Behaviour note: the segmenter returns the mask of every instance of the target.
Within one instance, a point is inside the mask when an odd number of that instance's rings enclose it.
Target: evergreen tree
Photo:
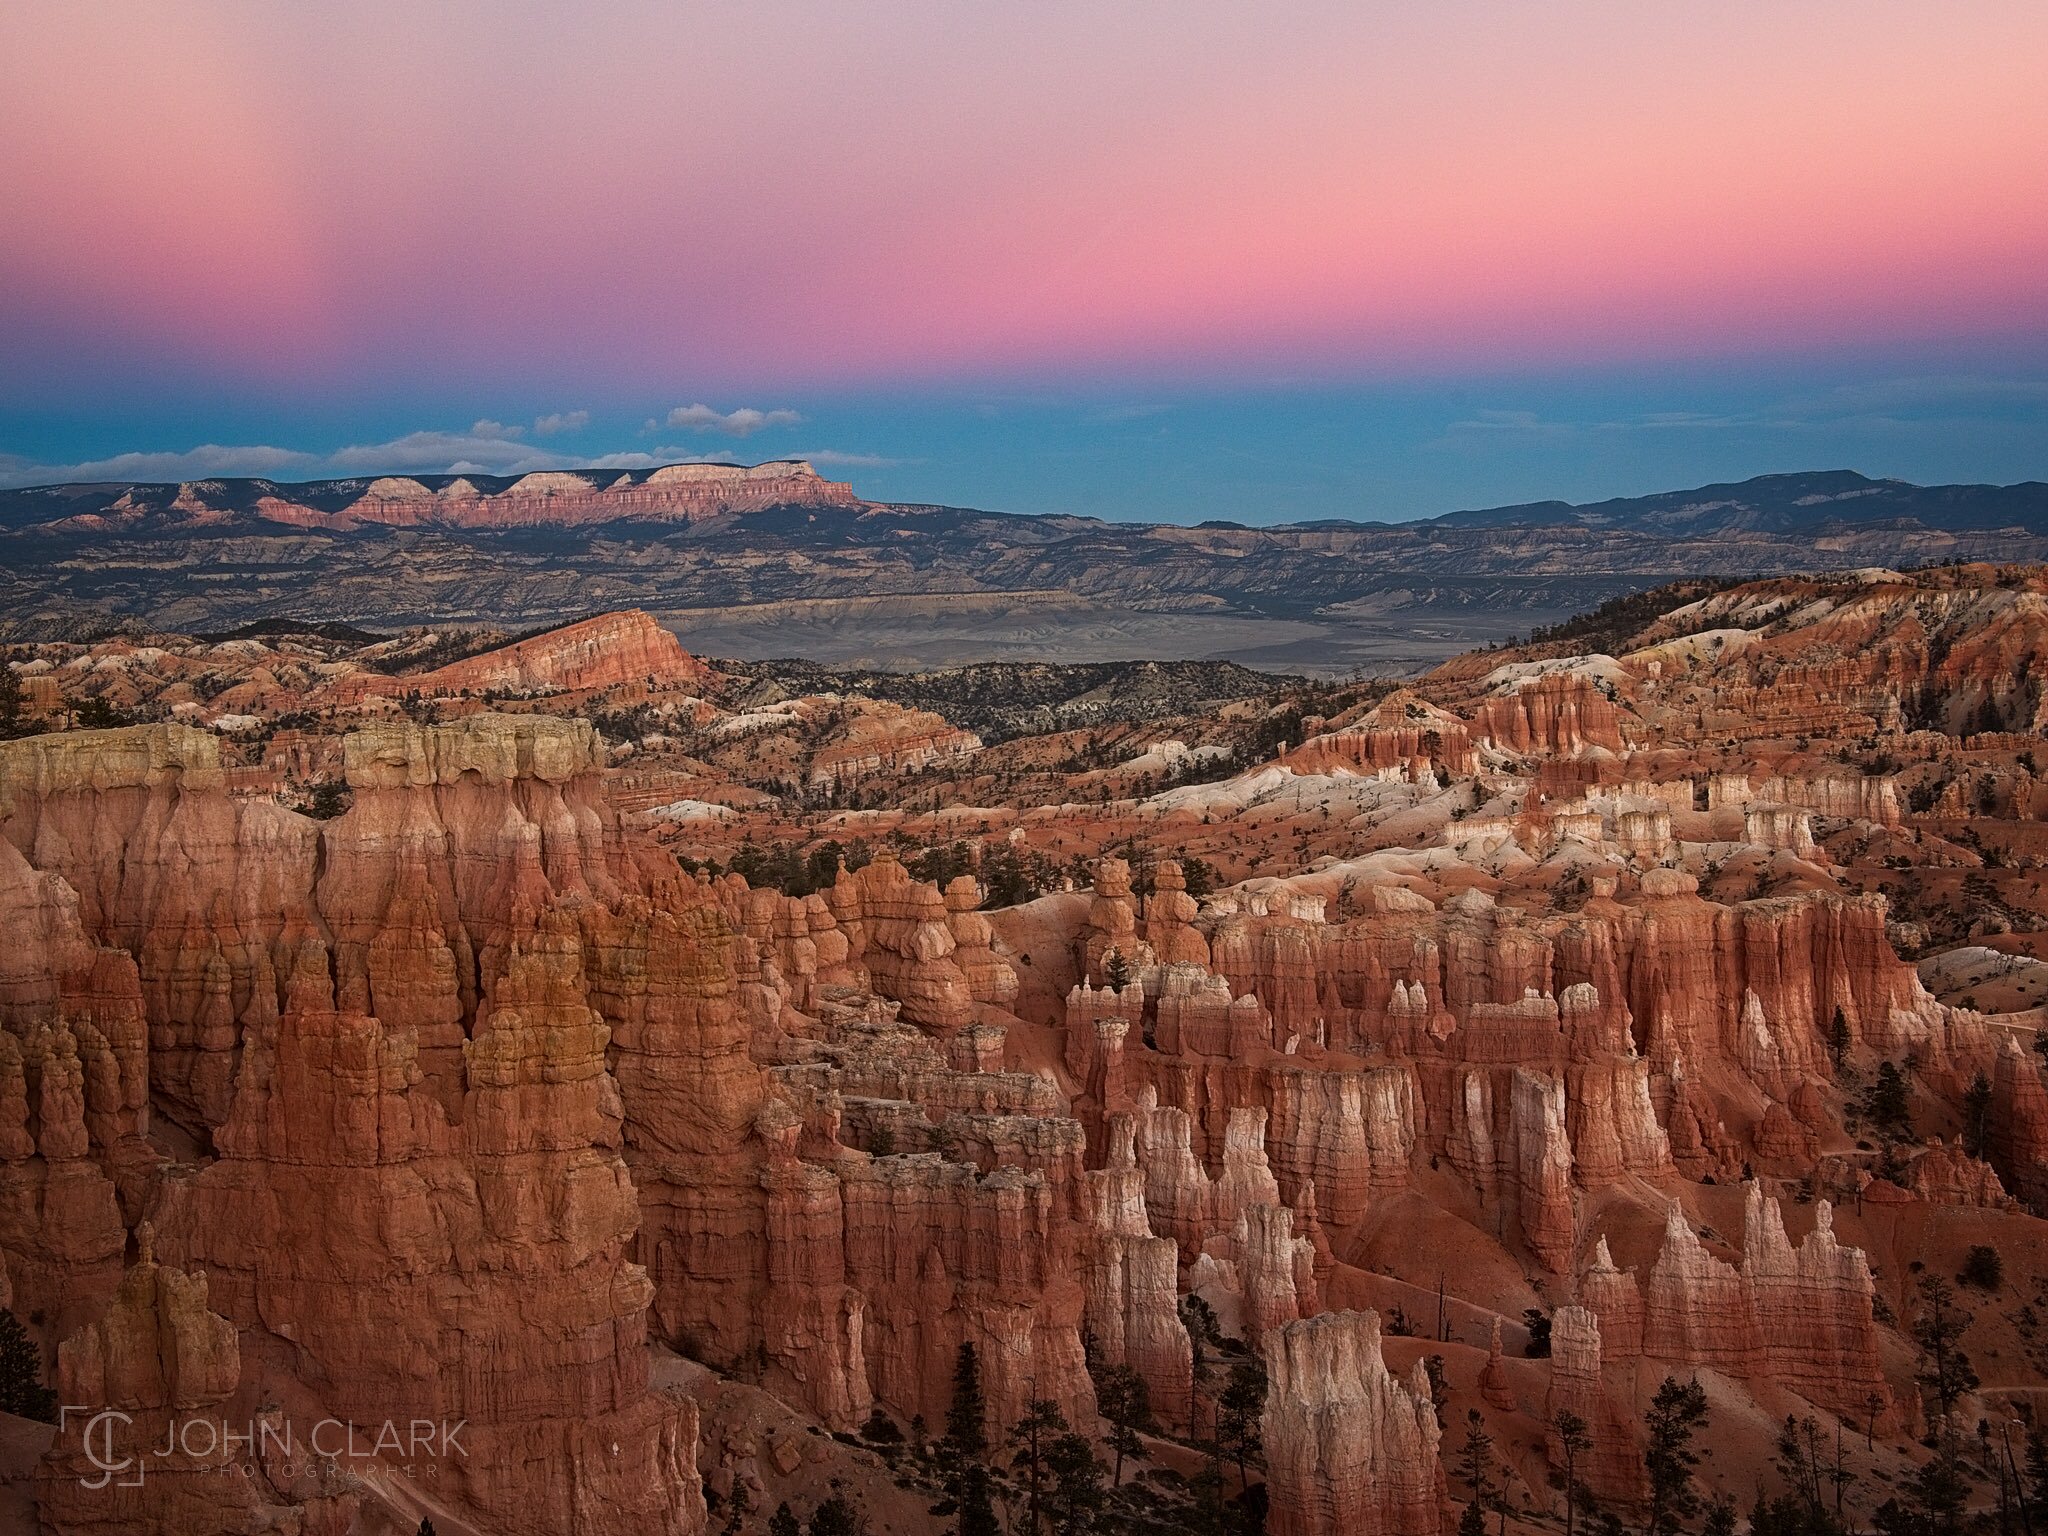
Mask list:
[[[862,1525],[853,1508],[844,1498],[835,1495],[821,1502],[814,1511],[806,1530],[806,1536],[859,1536]]]
[[[1711,1500],[1707,1508],[1702,1530],[1704,1536],[1735,1536],[1737,1516],[1733,1498],[1724,1493]]]
[[[435,1528],[431,1519],[423,1517],[419,1523],[416,1532],[416,1536],[435,1536]]]
[[[1984,1291],[1996,1291],[2002,1286],[2004,1275],[2003,1259],[1997,1248],[1984,1244],[1970,1246],[1958,1278],[1963,1283]]]
[[[1027,1532],[1034,1536],[1042,1529],[1042,1476],[1046,1450],[1056,1437],[1070,1432],[1070,1427],[1055,1402],[1037,1398],[1028,1404],[1025,1414],[1010,1432],[1009,1443],[1013,1451],[1012,1468],[1024,1477],[1027,1499]]]
[[[1124,1461],[1128,1457],[1143,1457],[1144,1451],[1140,1435],[1155,1428],[1149,1406],[1149,1391],[1143,1378],[1131,1366],[1123,1365],[1104,1369],[1096,1379],[1098,1410],[1111,1427],[1106,1441],[1115,1458],[1111,1486],[1121,1486]]]
[[[33,727],[23,717],[23,698],[19,677],[4,661],[0,661],[0,739],[11,739],[32,733]]]
[[[1179,1303],[1179,1315],[1191,1343],[1191,1373],[1189,1407],[1189,1438],[1199,1443],[1198,1398],[1209,1369],[1208,1346],[1220,1340],[1220,1331],[1214,1311],[1203,1298],[1191,1292]]]
[[[1909,1138],[1913,1131],[1907,1082],[1897,1066],[1888,1061],[1879,1064],[1874,1083],[1865,1097],[1864,1114],[1881,1134],[1901,1139]]]
[[[1933,1397],[1938,1408],[1944,1442],[1953,1438],[1952,1412],[1958,1398],[1979,1386],[1979,1377],[1958,1344],[1973,1320],[1972,1314],[1958,1304],[1947,1281],[1936,1275],[1925,1275],[1919,1283],[1922,1308],[1910,1332],[1924,1354],[1919,1380]]]
[[[48,1423],[56,1422],[56,1394],[42,1382],[42,1355],[37,1343],[11,1311],[0,1309],[0,1411]]]
[[[1046,1449],[1045,1462],[1048,1482],[1043,1508],[1051,1523],[1052,1536],[1085,1536],[1096,1529],[1096,1521],[1107,1499],[1104,1487],[1105,1468],[1085,1436],[1070,1431],[1055,1437]]]
[[[768,1523],[768,1536],[802,1536],[801,1526],[786,1500],[780,1504]]]
[[[1985,1074],[1979,1070],[1964,1095],[1962,1102],[1962,1145],[1971,1157],[1982,1158],[1987,1155],[1990,1139],[1993,1093],[1992,1085]]]
[[[1001,1527],[994,1506],[993,1480],[986,1466],[977,1461],[967,1464],[960,1476],[956,1498],[957,1516],[953,1536],[1002,1536]]]
[[[94,696],[81,701],[72,709],[75,726],[86,729],[105,729],[123,726],[132,723],[128,717],[109,703],[104,697]]]
[[[976,1348],[971,1342],[963,1342],[957,1350],[951,1403],[948,1409],[943,1446],[955,1461],[978,1461],[987,1454],[986,1403],[981,1383]]]
[[[1478,1410],[1470,1409],[1467,1414],[1465,1443],[1459,1455],[1459,1474],[1467,1486],[1468,1500],[1459,1524],[1459,1536],[1485,1536],[1484,1512],[1496,1496],[1493,1466],[1493,1441]]]
[[[1773,1498],[1760,1491],[1752,1516],[1752,1536],[1843,1536],[1840,1508],[1842,1491],[1854,1478],[1841,1464],[1839,1428],[1832,1466],[1822,1445],[1820,1427],[1814,1417],[1797,1418],[1788,1415],[1779,1435],[1773,1462],[1785,1489]],[[1829,1508],[1828,1491],[1832,1484],[1834,1508]]]
[[[1526,1308],[1523,1317],[1528,1336],[1526,1354],[1527,1358],[1547,1358],[1551,1355],[1552,1319],[1539,1308]]]
[[[1440,1430],[1446,1427],[1445,1412],[1450,1393],[1443,1355],[1432,1353],[1424,1358],[1425,1373],[1430,1387],[1432,1407]]]
[[[747,1516],[752,1510],[752,1500],[744,1482],[736,1478],[733,1482],[728,1501],[728,1514],[723,1530],[723,1536],[741,1536]]]
[[[1558,1413],[1553,1422],[1563,1456],[1563,1474],[1565,1502],[1565,1536],[1574,1536],[1580,1488],[1576,1475],[1577,1458],[1591,1449],[1592,1443],[1586,1420],[1566,1409]]]
[[[1190,1536],[1227,1536],[1227,1519],[1220,1461],[1213,1454],[1204,1459],[1203,1465],[1191,1482],[1192,1508],[1189,1529]]]
[[[1218,1402],[1216,1437],[1221,1450],[1232,1457],[1238,1469],[1240,1492],[1248,1487],[1248,1467],[1263,1461],[1262,1424],[1268,1384],[1266,1370],[1262,1361],[1255,1357],[1232,1366]]]
[[[947,1411],[945,1433],[937,1446],[940,1472],[956,1510],[955,1536],[999,1536],[1000,1529],[994,1510],[992,1477],[987,1466],[986,1401],[981,1383],[977,1351],[971,1342],[962,1342],[956,1355],[952,1398]]]
[[[1647,1436],[1645,1463],[1650,1489],[1647,1536],[1665,1536],[1701,1511],[1693,1474],[1699,1458],[1692,1448],[1693,1437],[1705,1423],[1708,1411],[1705,1393],[1696,1378],[1683,1384],[1668,1375],[1655,1393],[1645,1421]]]
[[[1828,1048],[1833,1064],[1839,1072],[1844,1065],[1852,1043],[1849,1025],[1842,1007],[1838,1004],[1834,1010],[1828,1033]]]
[[[1898,1495],[1883,1502],[1872,1515],[1872,1525],[1879,1536],[1960,1536],[1969,1486],[1950,1445],[1946,1445],[1905,1480]]]
[[[1104,977],[1109,987],[1120,993],[1132,980],[1131,968],[1118,949],[1110,948],[1104,956]]]

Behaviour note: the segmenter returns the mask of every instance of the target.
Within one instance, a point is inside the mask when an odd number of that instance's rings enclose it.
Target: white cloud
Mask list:
[[[420,430],[385,442],[349,445],[328,456],[325,464],[331,471],[346,475],[418,472],[474,472],[504,474],[569,467],[572,461],[503,436],[472,431],[465,433]]]
[[[759,457],[674,443],[603,454],[568,454],[522,440],[524,429],[485,419],[462,431],[419,430],[386,440],[350,444],[326,454],[264,445],[230,446],[207,444],[178,452],[132,452],[78,463],[48,463],[0,451],[0,488],[97,481],[173,482],[216,477],[249,477],[305,480],[415,474],[469,474],[514,475],[536,471],[578,469],[644,470],[677,463],[751,464]],[[905,461],[826,448],[785,457],[806,458],[822,466],[884,468]],[[795,417],[793,412],[732,412],[727,417]],[[562,414],[562,421],[588,416],[584,411]],[[542,417],[535,431],[556,417]]]
[[[536,418],[533,425],[537,435],[550,436],[564,432],[577,432],[586,427],[591,419],[591,413],[587,410],[578,409],[572,411],[547,414]]]
[[[666,416],[668,427],[716,433],[743,438],[763,429],[798,424],[803,419],[796,411],[784,408],[763,411],[752,407],[743,407],[724,413],[701,402],[672,409]]]
[[[172,482],[211,477],[267,477],[283,474],[304,474],[315,470],[321,461],[317,455],[266,445],[233,446],[205,444],[180,452],[127,452],[105,458],[65,464],[38,463],[16,455],[0,455],[0,486],[21,486],[106,480],[149,482]]]
[[[818,465],[864,468],[880,468],[893,467],[906,462],[905,460],[870,453],[848,452],[828,448],[800,451],[788,454],[787,458],[807,460]]]
[[[681,463],[737,464],[745,461],[729,451],[709,453],[695,452],[672,446],[662,446],[647,452],[629,451],[612,453],[578,461],[584,467],[600,469],[648,469]]]

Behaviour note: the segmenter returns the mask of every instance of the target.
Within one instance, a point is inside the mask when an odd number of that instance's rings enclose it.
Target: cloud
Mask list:
[[[731,452],[722,450],[710,453],[686,450],[675,446],[662,446],[646,452],[636,451],[616,452],[577,461],[580,466],[599,469],[647,469],[681,463],[737,464],[745,461]]]
[[[550,436],[560,433],[580,431],[589,424],[591,413],[587,410],[578,410],[548,414],[536,418],[533,425],[537,435]]]
[[[325,467],[343,475],[418,472],[510,474],[571,467],[575,461],[528,445],[498,432],[476,430],[497,427],[497,422],[478,422],[467,434],[428,430],[416,431],[384,442],[349,445],[326,457]]]
[[[1542,418],[1537,412],[1519,409],[1480,409],[1470,418],[1452,422],[1444,430],[1444,438],[1477,435],[1491,436],[1552,437],[1567,436],[1579,430],[1576,424]]]
[[[1945,416],[1960,413],[1966,417],[2048,407],[2048,380],[1967,376],[1916,376],[1838,386],[1818,394],[1785,400],[1777,409],[1791,422],[1934,414]]]
[[[1705,413],[1688,411],[1652,412],[1637,419],[1599,423],[1601,430],[1656,430],[1713,429],[1754,425],[1756,420],[1753,416]]]
[[[1086,414],[1082,419],[1090,424],[1113,425],[1148,419],[1171,412],[1175,408],[1169,403],[1138,403],[1103,407]]]
[[[99,481],[173,482],[214,477],[265,477],[314,471],[321,461],[317,455],[266,445],[233,446],[205,444],[180,452],[126,452],[106,458],[69,463],[39,463],[17,455],[0,455],[0,487]]]
[[[1630,418],[1587,421],[1572,421],[1547,418],[1534,411],[1521,409],[1481,409],[1471,417],[1450,423],[1430,447],[1448,447],[1460,442],[1560,441],[1586,434],[1602,434],[1713,430],[1758,425],[1758,417],[1737,414],[1714,414],[1691,411],[1653,412]]]
[[[464,431],[418,430],[385,440],[350,444],[325,454],[265,445],[231,446],[208,444],[177,452],[132,452],[76,463],[50,463],[0,451],[0,488],[97,481],[175,482],[216,477],[249,477],[303,480],[413,474],[468,474],[515,475],[538,471],[580,469],[644,470],[675,463],[739,464],[756,461],[727,449],[705,452],[702,447],[673,443],[602,454],[568,454],[523,441],[524,429],[483,418]],[[824,448],[786,456],[805,458],[823,466],[882,468],[908,461]],[[546,422],[588,420],[588,413],[578,411],[536,421],[537,433]],[[794,416],[795,412],[734,412],[729,415]]]
[[[743,407],[723,413],[701,402],[669,410],[666,419],[668,427],[715,433],[742,438],[764,429],[799,424],[803,418],[794,410],[781,408],[764,411],[751,407]]]
[[[848,452],[826,448],[801,451],[788,454],[787,458],[807,460],[817,465],[863,468],[881,468],[894,467],[910,461],[871,453]]]

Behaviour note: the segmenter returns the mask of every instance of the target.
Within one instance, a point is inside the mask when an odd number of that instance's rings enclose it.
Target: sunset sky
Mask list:
[[[810,454],[872,496],[1114,516],[1399,517],[1504,501],[1629,493],[1795,468],[1848,467],[1926,481],[2048,478],[2048,18],[2041,0],[1715,0],[1291,4],[927,3],[239,4],[76,3],[0,10],[0,483],[243,472],[278,476]]]

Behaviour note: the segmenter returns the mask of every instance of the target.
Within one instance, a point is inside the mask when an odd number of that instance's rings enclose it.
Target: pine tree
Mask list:
[[[1054,1536],[1086,1536],[1095,1529],[1096,1520],[1106,1501],[1104,1482],[1105,1469],[1086,1436],[1069,1431],[1056,1437],[1045,1450],[1045,1466],[1049,1482],[1043,1505]]]
[[[821,1502],[814,1511],[806,1530],[806,1536],[859,1536],[861,1525],[852,1506],[844,1498],[835,1495]]]
[[[0,739],[10,739],[32,733],[32,726],[22,718],[23,697],[19,678],[4,661],[0,661]]]
[[[1924,1354],[1919,1379],[1936,1400],[1945,1441],[1953,1436],[1952,1411],[1959,1397],[1979,1386],[1979,1377],[1958,1344],[1973,1320],[1972,1314],[1957,1304],[1951,1286],[1939,1276],[1927,1275],[1920,1280],[1921,1312],[1912,1325],[1912,1335]]]
[[[946,1415],[946,1431],[938,1445],[939,1466],[956,1511],[955,1536],[1000,1536],[993,1501],[993,1481],[987,1466],[986,1402],[981,1383],[977,1351],[971,1342],[963,1342],[957,1351],[952,1398]]]
[[[1983,1291],[1997,1291],[2003,1283],[2004,1269],[2002,1256],[1996,1247],[1985,1244],[1976,1244],[1969,1247],[1958,1280]]]
[[[768,1536],[802,1536],[801,1526],[786,1500],[780,1504],[768,1523]]]
[[[1059,1436],[1070,1432],[1070,1427],[1055,1402],[1037,1398],[1029,1403],[1024,1416],[1011,1430],[1009,1440],[1013,1453],[1012,1468],[1024,1476],[1027,1494],[1027,1519],[1025,1530],[1035,1536],[1042,1528],[1042,1477],[1046,1448]]]
[[[1992,1084],[1984,1073],[1979,1071],[1964,1094],[1962,1102],[1962,1145],[1971,1157],[1982,1158],[1987,1155],[1990,1141],[1993,1094]]]
[[[1577,1414],[1565,1410],[1559,1412],[1553,1422],[1564,1460],[1563,1473],[1565,1504],[1565,1536],[1574,1536],[1579,1489],[1576,1473],[1577,1458],[1591,1449],[1591,1439],[1586,1421]]]
[[[1485,1526],[1484,1513],[1496,1494],[1493,1469],[1493,1441],[1478,1410],[1470,1409],[1467,1414],[1465,1444],[1459,1455],[1460,1474],[1468,1489],[1468,1500],[1459,1524],[1459,1536],[1484,1536]]]
[[[1699,1457],[1692,1447],[1693,1436],[1705,1424],[1708,1410],[1705,1393],[1696,1378],[1683,1384],[1668,1375],[1655,1393],[1645,1421],[1647,1433],[1645,1464],[1650,1486],[1649,1516],[1646,1526],[1647,1536],[1663,1536],[1700,1512],[1700,1498],[1692,1480]]]
[[[1828,1036],[1828,1048],[1833,1063],[1838,1072],[1844,1066],[1852,1043],[1848,1022],[1843,1008],[1838,1004],[1833,1013]]]
[[[752,1512],[752,1499],[744,1482],[738,1479],[734,1479],[728,1499],[728,1514],[723,1530],[723,1536],[740,1536],[745,1524],[747,1515]]]
[[[1262,1424],[1268,1384],[1266,1370],[1262,1361],[1254,1357],[1232,1366],[1218,1402],[1216,1436],[1220,1448],[1232,1457],[1238,1469],[1240,1492],[1248,1488],[1248,1467],[1261,1462],[1263,1454]]]
[[[981,1383],[976,1348],[971,1342],[963,1342],[957,1350],[952,1399],[947,1413],[944,1445],[953,1457],[959,1460],[980,1460],[986,1453],[986,1402]]]
[[[1898,1067],[1887,1061],[1879,1065],[1874,1083],[1866,1097],[1864,1108],[1865,1114],[1880,1133],[1902,1139],[1909,1138],[1913,1132],[1908,1086]]]
[[[1773,1463],[1785,1490],[1773,1497],[1760,1490],[1751,1516],[1752,1536],[1842,1536],[1841,1497],[1854,1478],[1841,1462],[1839,1425],[1832,1466],[1823,1446],[1820,1425],[1811,1415],[1801,1418],[1787,1416],[1779,1435]],[[1834,1509],[1830,1509],[1827,1497],[1832,1485]]]
[[[42,1355],[37,1343],[11,1311],[0,1309],[0,1411],[48,1423],[55,1423],[57,1415],[56,1394],[42,1383]]]
[[[1198,1398],[1209,1368],[1208,1346],[1220,1339],[1220,1330],[1214,1311],[1202,1297],[1191,1292],[1179,1303],[1179,1316],[1189,1337],[1191,1348],[1191,1371],[1189,1405],[1189,1436],[1192,1441],[1199,1441]]]
[[[1958,1536],[1962,1529],[1969,1486],[1954,1454],[1952,1444],[1947,1444],[1905,1480],[1898,1495],[1883,1502],[1872,1515],[1872,1525],[1879,1536]]]
[[[954,1536],[1002,1536],[1001,1527],[994,1507],[992,1478],[986,1466],[977,1461],[967,1464],[960,1477],[956,1498],[957,1512]]]
[[[1144,1453],[1140,1434],[1155,1429],[1149,1405],[1149,1391],[1143,1378],[1129,1365],[1105,1368],[1096,1380],[1098,1410],[1111,1427],[1106,1441],[1115,1458],[1111,1486],[1121,1486],[1124,1461],[1128,1457],[1141,1457]]]
[[[431,1519],[423,1517],[419,1523],[416,1532],[416,1536],[435,1536],[435,1528]]]
[[[1131,968],[1119,950],[1111,947],[1104,956],[1104,977],[1109,987],[1120,994],[1132,981]]]
[[[1450,1393],[1443,1355],[1432,1353],[1424,1359],[1425,1374],[1430,1388],[1432,1407],[1440,1430],[1447,1427],[1445,1412]]]
[[[1212,1455],[1205,1458],[1201,1467],[1192,1480],[1190,1490],[1192,1501],[1191,1521],[1186,1529],[1194,1536],[1225,1536],[1228,1526],[1220,1461]]]

